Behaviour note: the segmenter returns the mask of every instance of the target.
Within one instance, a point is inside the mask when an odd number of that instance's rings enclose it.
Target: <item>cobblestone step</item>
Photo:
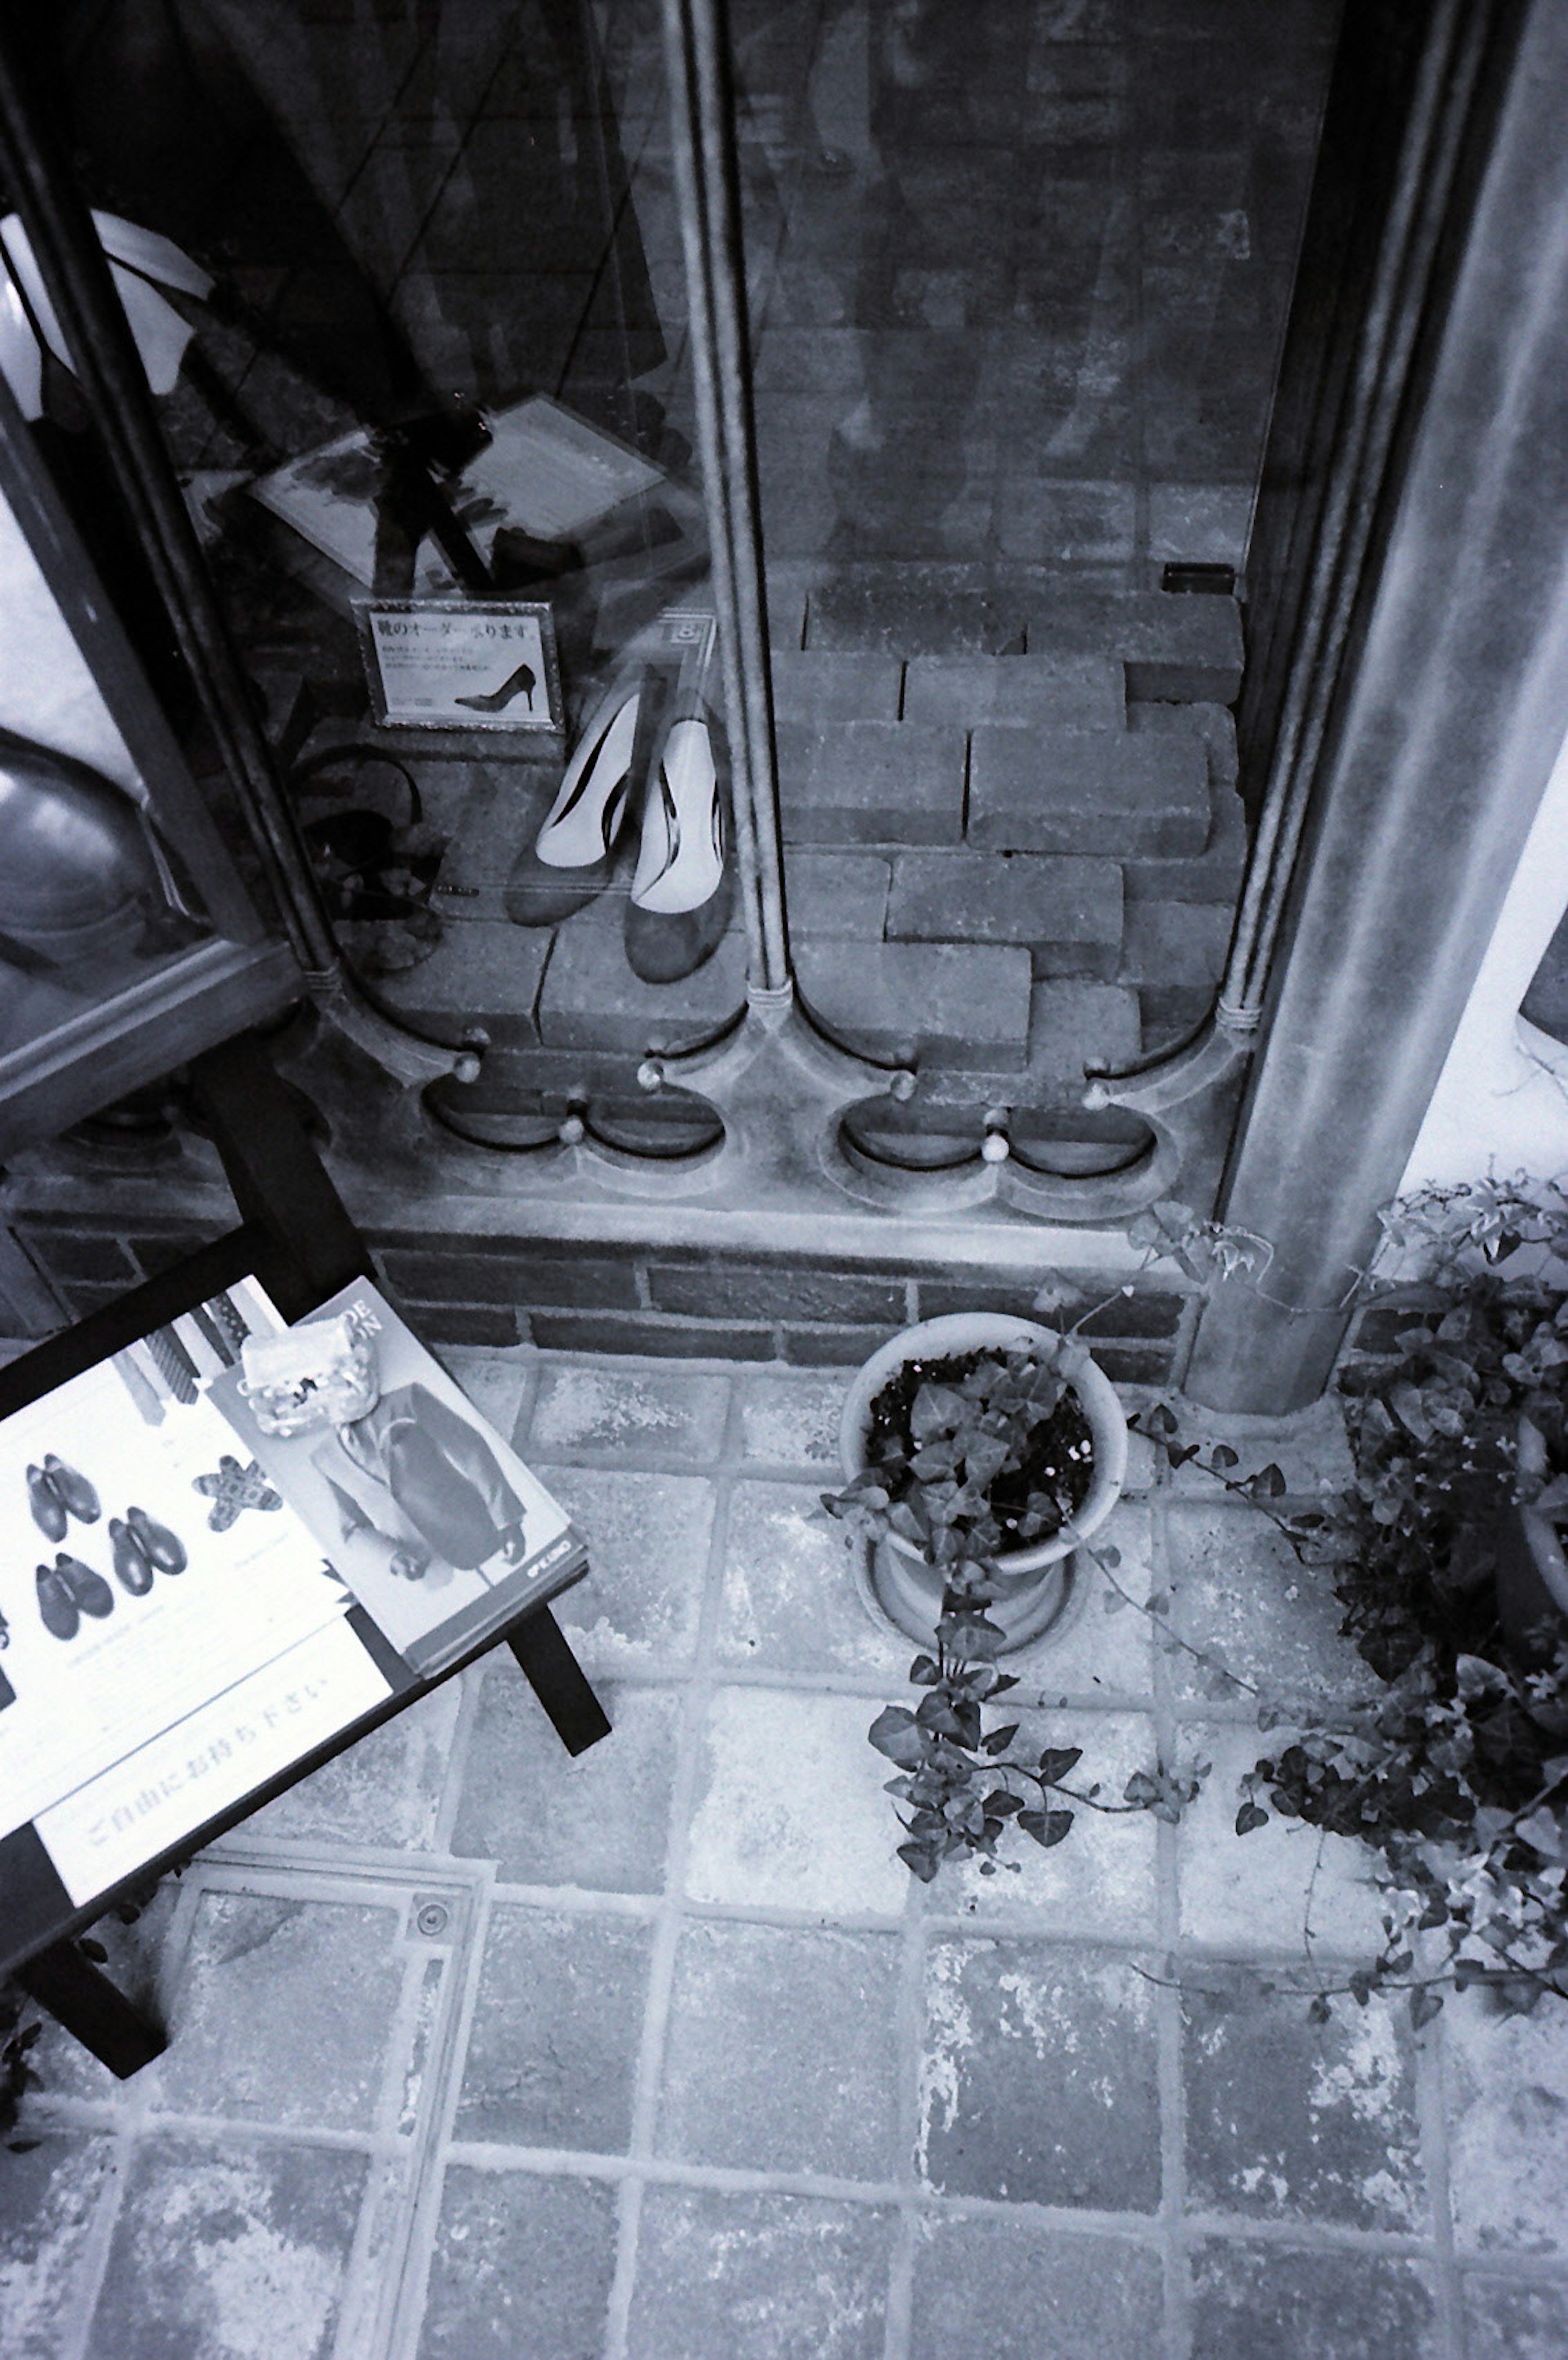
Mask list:
[[[1210,836],[1210,797],[1206,750],[1197,738],[1169,735],[1124,735],[1087,730],[1039,730],[984,724],[971,734],[968,814],[968,840],[987,849],[1120,856],[1128,858],[1202,854]]]
[[[1108,980],[1116,973],[1123,935],[1123,882],[1121,867],[1113,860],[1061,856],[930,852],[905,854],[894,860],[886,932],[893,940],[1014,943],[1030,946],[1036,974],[1080,974]]]

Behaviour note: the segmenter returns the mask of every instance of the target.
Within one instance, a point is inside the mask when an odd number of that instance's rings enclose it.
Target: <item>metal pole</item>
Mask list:
[[[323,982],[339,972],[336,950],[295,821],[260,727],[163,442],[142,366],[83,196],[32,88],[15,27],[0,10],[0,165],[69,345],[75,375],[96,433],[135,527],[208,725],[253,823],[257,847],[291,947],[312,982]]]
[[[663,0],[675,171],[685,265],[697,427],[710,534],[714,595],[724,675],[741,903],[748,944],[751,991],[788,995],[793,988],[787,934],[746,317],[746,298],[732,101],[723,0]]]

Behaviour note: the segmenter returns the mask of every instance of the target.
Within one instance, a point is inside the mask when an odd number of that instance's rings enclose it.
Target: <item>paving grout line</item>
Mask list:
[[[712,1684],[695,1676],[685,1688],[676,1723],[676,1752],[668,1820],[664,1886],[655,1916],[641,2033],[637,2060],[628,2162],[638,2169],[625,2182],[619,2205],[616,2260],[607,2313],[605,2360],[625,2360],[641,2245],[643,2177],[641,2169],[652,2159],[681,1925],[690,1821],[695,1802],[701,1735]],[[721,1603],[732,1479],[714,1477],[714,1505],[694,1644],[695,1671],[700,1673],[709,1656]],[[732,1429],[739,1414],[732,1382],[725,1402],[724,1431]]]
[[[1444,2360],[1464,2360],[1467,2343],[1462,2280],[1456,2258],[1449,2138],[1453,2097],[1453,2072],[1448,2049],[1448,2020],[1446,2011],[1415,2035],[1418,2114],[1428,2202],[1436,2259],[1439,2322],[1448,2349]]]
[[[1188,2254],[1181,2236],[1187,2201],[1182,1994],[1177,1989],[1156,1992],[1160,2124],[1164,2360],[1186,2360],[1191,2345],[1191,2283]],[[1156,1871],[1157,1928],[1161,1945],[1172,1957],[1181,1945],[1179,1826],[1157,1822]],[[1151,1679],[1157,1754],[1163,1765],[1175,1762],[1179,1727],[1173,1678],[1161,1628],[1151,1629]],[[1148,1555],[1151,1596],[1170,1590],[1170,1548],[1166,1501],[1158,1495],[1150,1498]]]

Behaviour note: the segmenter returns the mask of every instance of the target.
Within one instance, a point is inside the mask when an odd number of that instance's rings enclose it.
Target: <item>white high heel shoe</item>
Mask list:
[[[626,914],[625,943],[629,964],[643,980],[667,983],[692,972],[712,953],[726,928],[732,898],[732,874],[728,857],[727,800],[715,726],[704,705],[677,700],[658,738],[649,765],[639,857]]]
[[[559,790],[534,842],[518,854],[502,895],[508,916],[520,924],[552,924],[590,901],[609,881],[616,842],[625,820],[630,793],[632,760],[645,686],[641,673],[615,679],[589,713],[565,769]]]

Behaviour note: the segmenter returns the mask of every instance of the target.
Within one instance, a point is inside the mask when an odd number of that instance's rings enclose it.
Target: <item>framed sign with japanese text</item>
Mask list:
[[[554,621],[547,604],[431,600],[356,600],[355,608],[375,719],[385,727],[555,733],[564,729],[564,717]]]

